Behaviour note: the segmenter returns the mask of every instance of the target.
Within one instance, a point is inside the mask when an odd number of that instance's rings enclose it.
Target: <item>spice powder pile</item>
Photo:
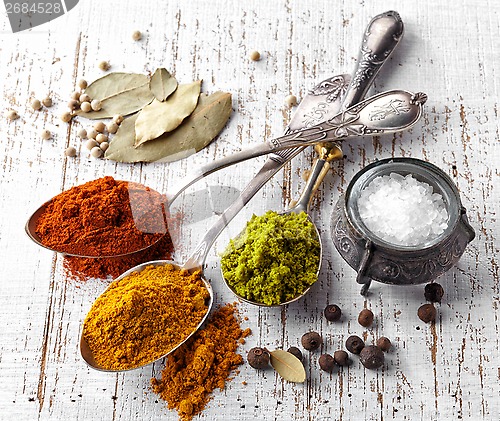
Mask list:
[[[113,256],[135,252],[156,242],[166,234],[166,200],[164,196],[146,187],[136,183],[115,180],[108,176],[72,188],[54,197],[40,216],[37,224],[36,231],[42,243],[52,249],[71,254],[96,257]]]
[[[86,341],[98,366],[103,369],[112,370],[127,370],[148,364],[163,356],[181,343],[194,331],[208,311],[207,302],[209,294],[202,280],[200,270],[192,273],[186,270],[177,268],[170,264],[155,266],[148,266],[140,272],[134,272],[120,280],[115,282],[95,301],[84,322],[83,337]]]
[[[151,382],[153,390],[168,403],[168,408],[177,410],[181,420],[188,421],[203,410],[211,398],[211,393],[217,388],[223,390],[226,382],[230,380],[231,371],[244,362],[242,356],[236,353],[237,348],[240,343],[244,343],[244,338],[251,334],[250,329],[241,329],[238,318],[235,304],[229,304],[217,309],[210,318],[202,330],[198,331],[191,339],[167,357],[166,366],[162,372],[161,379],[153,378]]]

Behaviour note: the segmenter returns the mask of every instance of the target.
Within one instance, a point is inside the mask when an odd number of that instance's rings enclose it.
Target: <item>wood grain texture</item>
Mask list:
[[[26,218],[45,200],[67,188],[106,175],[143,183],[164,192],[196,166],[282,133],[292,112],[283,103],[290,92],[302,98],[315,83],[334,74],[352,72],[364,28],[374,15],[393,8],[401,14],[407,30],[400,46],[375,82],[375,91],[398,88],[426,92],[429,97],[421,123],[408,132],[387,137],[354,139],[344,146],[345,159],[330,171],[313,206],[312,214],[319,227],[325,249],[320,279],[304,299],[283,309],[263,309],[243,304],[239,308],[253,334],[240,351],[244,352],[256,345],[282,349],[299,344],[301,335],[310,330],[320,331],[326,341],[320,352],[340,350],[350,334],[362,335],[369,344],[384,334],[395,343],[383,370],[366,371],[355,357],[351,367],[328,374],[318,370],[319,352],[305,355],[307,382],[298,386],[282,381],[273,371],[256,371],[245,364],[225,391],[218,391],[199,419],[264,420],[498,420],[500,416],[500,326],[499,291],[500,135],[499,130],[500,4],[492,1],[460,0],[451,5],[428,0],[413,2],[393,0],[382,3],[360,0],[343,4],[313,0],[244,1],[101,2],[86,0],[63,17],[27,32],[11,35],[5,12],[0,20],[0,215],[0,254],[3,258],[0,294],[0,419],[35,420],[81,420],[178,419],[150,390],[149,379],[161,371],[162,363],[114,376],[89,370],[78,354],[80,325],[93,300],[107,285],[102,279],[79,283],[66,281],[60,257],[31,243],[23,231]],[[372,161],[392,156],[411,156],[435,163],[454,179],[477,235],[458,264],[439,279],[446,292],[435,325],[424,325],[415,314],[424,301],[423,286],[397,288],[375,283],[368,298],[361,297],[353,272],[335,251],[330,239],[330,217],[335,202],[356,172]],[[226,91],[233,93],[233,113],[226,129],[208,148],[189,158],[175,163],[127,165],[91,158],[76,136],[78,129],[92,124],[80,118],[68,125],[58,119],[79,78],[93,80],[102,75],[96,64],[109,59],[112,71],[151,72],[162,65],[182,83],[203,78],[203,92]],[[175,204],[185,215],[178,240],[176,258],[183,262],[211,224],[264,163],[263,157],[211,175],[191,188]],[[285,207],[303,188],[302,172],[310,167],[315,153],[308,149],[276,175],[220,236],[208,257],[206,273],[212,280],[218,304],[235,300],[221,282],[217,255],[231,237],[237,234],[251,214]],[[328,323],[321,315],[326,303],[337,303],[345,313],[340,323]],[[363,307],[371,308],[376,316],[373,328],[363,329],[355,319]],[[37,111],[30,110],[29,101],[50,94],[55,106]],[[77,158],[65,158],[62,151],[71,144],[78,148]],[[38,134],[45,127],[53,133],[53,140],[43,142]],[[6,113],[13,107],[22,118],[8,123]],[[263,56],[259,62],[250,61],[247,54],[256,48]],[[132,41],[132,31],[139,29],[145,34],[141,42]]]

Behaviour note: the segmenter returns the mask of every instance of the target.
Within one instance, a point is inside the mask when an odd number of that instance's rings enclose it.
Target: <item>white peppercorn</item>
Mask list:
[[[95,129],[98,133],[102,133],[104,132],[106,128],[105,124],[101,121],[99,121],[95,123],[93,127],[94,127],[94,131]]]
[[[108,136],[102,133],[98,133],[100,134],[97,134],[96,139],[95,139],[98,144],[102,144],[100,143],[105,142],[108,140]]]
[[[60,118],[62,121],[67,123],[68,122],[71,120],[72,116],[70,112],[65,112],[60,115]]]
[[[78,101],[79,100],[73,99],[69,101],[68,104],[67,103],[69,109],[72,110],[72,111],[77,109],[80,105]]]
[[[124,118],[122,115],[118,114],[113,117],[113,122],[114,122],[118,125],[119,125],[123,122]]]
[[[87,81],[83,79],[80,79],[78,83],[79,88],[82,89],[86,89],[88,85]]]
[[[86,139],[87,137],[87,131],[83,128],[78,131],[77,136],[82,139]]]
[[[96,146],[97,147],[92,148],[90,152],[91,156],[95,157],[93,158],[98,158],[102,157],[103,153],[102,149],[100,147]]]
[[[105,61],[101,61],[98,66],[100,70],[105,71],[109,70],[111,66],[110,66],[109,62]]]
[[[97,131],[92,128],[93,129],[88,130],[87,133],[87,137],[90,139],[95,139],[98,133],[97,132]]]
[[[76,155],[76,148],[72,146],[66,148],[64,154],[69,157],[75,157]]]
[[[79,100],[81,103],[85,102],[89,102],[90,104],[91,100],[91,99],[89,95],[84,93],[79,96]]]
[[[133,32],[132,37],[134,41],[138,41],[141,40],[142,36],[142,33],[138,30],[137,30]]]
[[[40,133],[40,137],[44,140],[49,140],[52,136],[50,131],[46,129],[43,129]]]
[[[90,112],[92,110],[91,103],[86,101],[81,103],[80,107],[83,112]]]
[[[33,109],[34,110],[40,110],[42,106],[41,101],[37,99],[33,99],[31,102],[31,106]]]
[[[86,143],[85,144],[86,149],[91,150],[95,147],[99,145],[98,144],[94,139],[88,139]]]
[[[99,146],[100,148],[103,152],[107,150],[109,146],[109,143],[107,142],[102,142]]]
[[[42,104],[46,107],[51,107],[53,104],[52,99],[49,97],[47,97],[42,100]]]
[[[101,102],[98,100],[92,100],[91,102],[91,106],[92,110],[97,111],[101,110],[102,106]]]
[[[292,108],[293,106],[297,105],[297,98],[296,96],[291,94],[292,95],[288,95],[285,99],[285,104],[286,104],[288,108]]]
[[[249,57],[252,61],[256,61],[260,60],[261,56],[259,51],[254,50],[250,52]]]
[[[19,118],[19,114],[14,110],[10,110],[7,115],[7,118],[12,121],[17,120]]]
[[[117,124],[113,122],[109,122],[106,127],[109,134],[115,134],[119,128]]]

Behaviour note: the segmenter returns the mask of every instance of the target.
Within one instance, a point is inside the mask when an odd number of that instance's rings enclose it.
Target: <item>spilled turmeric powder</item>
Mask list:
[[[188,341],[167,357],[167,362],[160,379],[155,378],[151,380],[153,391],[166,401],[169,409],[176,409],[181,420],[188,421],[203,410],[211,398],[211,393],[217,388],[223,390],[233,370],[244,361],[242,356],[236,353],[238,345],[245,341],[242,339],[251,333],[250,329],[241,330],[235,304],[229,304],[216,310],[203,328],[199,331]]]
[[[98,366],[107,370],[125,370],[139,367],[157,360],[186,339],[196,328],[208,311],[206,302],[209,294],[202,280],[200,271],[192,273],[169,264],[156,266],[151,265],[139,272],[135,272],[114,283],[95,301],[84,322],[83,337],[86,341]]]

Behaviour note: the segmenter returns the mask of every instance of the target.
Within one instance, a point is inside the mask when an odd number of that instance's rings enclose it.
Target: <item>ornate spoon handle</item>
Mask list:
[[[220,169],[248,159],[268,154],[272,152],[300,146],[307,146],[320,143],[340,141],[348,138],[360,136],[373,136],[394,133],[410,128],[417,122],[422,113],[422,107],[428,97],[422,93],[414,94],[410,92],[401,90],[394,90],[378,94],[345,110],[329,120],[284,136],[273,139],[205,165],[193,173],[176,192],[170,193],[167,197],[170,203],[186,188],[200,179]]]

